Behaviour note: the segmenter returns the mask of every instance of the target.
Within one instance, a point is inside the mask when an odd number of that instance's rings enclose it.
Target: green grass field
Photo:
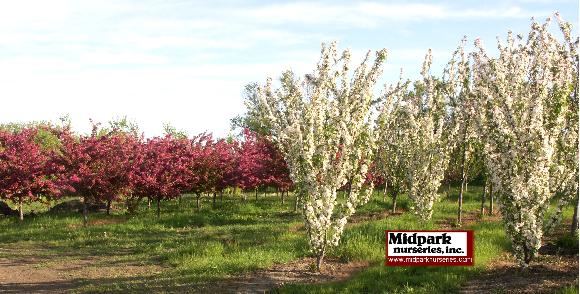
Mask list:
[[[0,219],[0,258],[16,259],[34,256],[41,266],[51,267],[56,263],[77,263],[88,258],[95,260],[84,265],[107,270],[107,278],[77,277],[78,292],[185,292],[222,279],[268,267],[276,263],[286,263],[309,255],[304,229],[298,229],[302,223],[300,215],[293,212],[293,197],[283,205],[275,195],[259,196],[258,200],[248,196],[248,201],[242,202],[240,197],[226,197],[213,208],[210,201],[206,199],[200,211],[195,208],[195,198],[185,195],[178,206],[178,201],[162,202],[161,218],[156,218],[154,208],[148,209],[144,203],[136,215],[126,215],[123,210],[114,210],[111,216],[100,213],[90,213],[91,226],[84,228],[79,213],[54,213],[42,212],[21,222],[15,217]],[[328,253],[328,258],[346,261],[369,261],[372,265],[347,281],[315,285],[286,285],[275,291],[281,293],[358,293],[362,292],[409,293],[453,293],[466,280],[482,271],[486,263],[510,249],[501,222],[484,217],[465,229],[475,229],[475,267],[384,267],[384,229],[436,229],[443,223],[453,222],[456,214],[456,191],[452,190],[451,196],[436,203],[432,221],[421,223],[410,213],[362,222],[348,226],[338,247]],[[392,200],[375,194],[374,198],[358,211],[357,216],[390,210]],[[473,216],[479,212],[481,187],[470,186],[465,198],[464,214]],[[129,278],[114,274],[116,270],[122,273],[126,264],[148,267],[152,269]],[[398,207],[405,211],[408,207],[408,199],[399,196]],[[37,205],[26,209],[47,210]],[[565,217],[571,218],[571,210],[567,209]]]

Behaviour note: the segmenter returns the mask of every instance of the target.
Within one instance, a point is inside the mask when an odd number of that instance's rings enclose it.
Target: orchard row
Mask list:
[[[264,137],[246,130],[243,140],[214,139],[210,134],[202,134],[189,138],[178,133],[146,139],[135,132],[122,127],[100,128],[95,124],[91,135],[79,135],[71,132],[70,125],[56,126],[45,124],[14,129],[6,128],[0,130],[0,198],[11,201],[19,206],[20,218],[23,218],[22,203],[40,200],[53,200],[64,196],[77,195],[83,198],[84,203],[107,203],[108,212],[112,201],[125,201],[129,211],[133,211],[141,199],[146,198],[157,202],[158,214],[160,201],[176,198],[185,193],[192,193],[199,199],[204,193],[221,193],[226,188],[236,187],[245,190],[256,190],[260,187],[274,187],[281,192],[287,192],[292,185],[285,162],[278,149]],[[84,213],[86,222],[87,213],[85,208]]]

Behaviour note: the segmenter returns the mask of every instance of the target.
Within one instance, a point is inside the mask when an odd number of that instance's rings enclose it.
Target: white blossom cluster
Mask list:
[[[377,141],[376,162],[379,170],[386,181],[393,194],[393,201],[396,201],[396,196],[407,191],[408,186],[406,165],[410,158],[409,151],[411,147],[404,145],[409,142],[405,140],[408,131],[403,128],[406,126],[399,104],[402,100],[403,91],[408,85],[409,81],[402,82],[402,77],[398,84],[390,86],[384,96],[385,101],[377,119],[376,128]],[[392,205],[395,207],[396,203]]]
[[[522,266],[527,266],[541,245],[544,216],[553,193],[563,193],[562,202],[577,197],[578,171],[577,56],[577,40],[572,43],[568,24],[559,22],[566,39],[564,45],[550,33],[550,18],[543,24],[533,22],[528,38],[509,34],[505,43],[498,41],[499,57],[490,59],[479,39],[474,43],[477,49],[473,54],[473,89],[480,100],[481,113],[480,120],[482,136],[485,142],[485,152],[495,193],[499,193],[500,209],[517,258]]]
[[[262,115],[270,126],[273,139],[278,143],[285,156],[293,180],[296,185],[296,193],[300,196],[303,213],[311,247],[320,263],[327,249],[338,244],[348,218],[354,213],[357,206],[368,201],[373,188],[372,184],[364,185],[374,146],[374,133],[369,120],[373,98],[373,89],[382,70],[382,64],[386,58],[386,50],[377,51],[374,63],[369,64],[370,51],[360,66],[350,73],[350,51],[345,51],[339,56],[335,43],[322,46],[321,58],[315,72],[300,80],[290,71],[284,73],[280,80],[281,86],[274,90],[271,80],[258,90],[261,105]],[[347,185],[348,191],[343,200],[339,196],[338,190]]]
[[[560,64],[559,68],[565,76],[569,76],[572,89],[568,100],[562,105],[564,108],[564,120],[562,125],[556,142],[556,146],[550,173],[550,190],[553,196],[558,199],[556,209],[545,226],[546,231],[552,230],[561,219],[563,208],[571,202],[578,204],[578,180],[579,176],[578,171],[579,167],[578,138],[579,123],[578,110],[579,103],[578,98],[578,70],[579,66],[578,53],[578,39],[573,40],[571,36],[571,24],[562,20],[558,14],[556,14],[557,19],[560,29],[563,34],[565,44],[561,47],[559,59]]]
[[[430,49],[425,58],[421,72],[423,79],[415,82],[412,89],[408,89],[409,82],[400,82],[395,86],[391,86],[385,96],[385,101],[378,119],[377,124],[380,149],[385,149],[387,160],[395,160],[390,165],[398,170],[390,169],[387,173],[391,173],[390,180],[403,183],[412,202],[411,208],[421,219],[426,220],[431,218],[434,203],[438,196],[437,191],[444,177],[452,147],[450,140],[453,136],[454,130],[449,124],[445,107],[445,89],[442,82],[434,78],[429,72],[432,61]]]
[[[478,98],[473,94],[471,73],[468,53],[465,52],[466,37],[464,38],[455,52],[444,73],[443,81],[445,89],[445,94],[449,107],[451,132],[454,136],[453,141],[454,146],[458,147],[462,155],[461,165],[462,173],[462,177],[465,181],[468,165],[474,160],[473,156],[476,151],[477,145],[481,144],[481,138],[478,133],[477,122],[476,118],[478,114]]]

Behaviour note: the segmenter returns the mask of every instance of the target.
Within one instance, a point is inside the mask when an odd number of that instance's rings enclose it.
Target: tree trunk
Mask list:
[[[298,203],[299,199],[298,200],[298,196],[296,193],[295,197],[294,210],[294,212],[297,212],[298,207]]]
[[[213,192],[213,196],[212,203],[213,208],[215,208],[216,202],[216,192]]]
[[[196,194],[196,207],[199,211],[200,207],[200,195],[198,194]]]
[[[23,202],[21,198],[19,198],[19,217],[20,221],[23,221],[24,214],[23,213]]]
[[[223,194],[224,196],[223,190],[220,190],[220,202],[223,202]]]
[[[575,203],[574,210],[571,227],[570,226],[570,231],[572,235],[574,235],[578,229],[578,202],[576,201]]]
[[[281,194],[281,203],[284,204],[284,191],[282,191]]]
[[[88,224],[88,215],[87,200],[87,196],[83,197],[83,226],[85,226],[85,228]]]
[[[393,191],[392,197],[393,199],[393,205],[392,212],[393,214],[396,213],[396,209],[397,201],[396,202],[398,195],[398,193]]]
[[[460,193],[458,199],[458,205],[457,220],[458,226],[461,226],[462,218],[462,211],[463,201],[464,185],[462,184],[460,189]],[[464,181],[463,178],[462,181]]]
[[[482,217],[485,213],[485,209],[486,193],[488,188],[487,181],[487,179],[484,183],[484,188],[482,196],[480,212],[480,213]]]
[[[493,215],[494,213],[494,197],[493,188],[493,184],[494,183],[490,182],[489,195],[490,195],[489,210],[489,215]]]
[[[462,156],[461,167],[462,171],[461,172],[462,174],[460,191],[458,199],[458,205],[457,220],[458,226],[461,226],[462,220],[462,208],[463,204],[464,188],[465,190],[467,185],[466,180],[466,171],[465,167],[466,155],[466,144],[464,141],[463,145],[462,152],[463,152]],[[464,135],[464,139],[465,141],[465,133]]]
[[[526,267],[529,265],[533,258],[532,252],[528,247],[528,246],[524,244],[523,246],[524,254],[524,267]]]
[[[161,200],[159,196],[157,199],[157,218],[161,217],[160,216],[160,200]]]
[[[109,215],[110,215],[111,201],[112,200],[107,200],[106,214]]]
[[[127,209],[129,214],[133,214],[135,213],[142,198],[143,197],[139,197],[136,199],[134,199],[132,195],[127,199]]]
[[[447,186],[446,197],[449,197],[451,193],[450,188],[451,190],[451,182],[449,179],[447,182]]]
[[[322,252],[317,255],[317,261],[316,266],[317,272],[319,272],[321,271],[322,263],[324,258],[325,252],[325,251],[323,248]]]
[[[151,207],[151,198],[149,197],[147,197],[148,200],[147,209],[150,209]]]
[[[258,188],[255,188],[255,199],[258,200]]]
[[[387,194],[388,188],[388,183],[386,180],[385,182],[383,194],[383,201],[386,201]]]

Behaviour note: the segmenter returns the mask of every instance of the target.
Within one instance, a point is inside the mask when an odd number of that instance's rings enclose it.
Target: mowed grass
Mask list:
[[[300,215],[293,212],[293,196],[283,205],[275,195],[260,195],[258,201],[251,195],[245,203],[240,197],[226,197],[222,203],[218,200],[215,209],[207,199],[199,210],[195,208],[195,198],[185,195],[181,201],[163,201],[161,217],[156,219],[154,208],[148,209],[143,203],[136,215],[126,215],[123,210],[114,210],[111,216],[100,213],[91,213],[91,226],[82,228],[82,217],[77,213],[40,213],[21,222],[14,218],[0,218],[0,248],[5,249],[0,257],[15,258],[33,252],[35,256],[44,255],[46,260],[65,259],[73,263],[88,256],[113,258],[119,265],[119,271],[123,271],[122,264],[160,265],[162,270],[130,278],[80,279],[78,292],[194,292],[205,284],[270,266],[275,263],[284,263],[310,255]],[[451,223],[456,217],[457,188],[452,188],[451,194],[435,204],[435,212],[431,221],[423,223],[410,213],[349,225],[339,246],[329,253],[327,257],[348,261],[361,260],[370,261],[372,266],[347,281],[320,285],[288,285],[275,291],[282,293],[357,293],[362,292],[411,293],[453,292],[472,275],[477,274],[490,259],[510,249],[501,222],[489,220],[485,217],[467,229],[475,229],[475,267],[384,267],[384,229],[436,229],[443,223]],[[391,199],[375,194],[370,202],[360,208],[357,214],[370,214],[387,210],[392,207]],[[479,212],[481,187],[470,186],[465,198],[464,210],[468,215]],[[398,209],[408,210],[409,200],[403,196],[398,199]]]
[[[497,221],[492,221],[486,216],[479,220],[473,225],[461,227],[464,229],[473,229],[475,233],[475,266],[471,267],[388,267],[384,265],[385,247],[385,229],[396,230],[426,230],[439,229],[443,223],[449,225],[455,223],[457,208],[457,188],[452,188],[448,197],[442,197],[441,201],[435,204],[433,219],[427,222],[420,222],[412,213],[405,213],[401,215],[361,224],[346,231],[340,245],[330,254],[343,259],[352,260],[369,260],[373,265],[346,281],[316,285],[287,285],[275,291],[279,293],[454,293],[470,277],[482,271],[485,264],[491,259],[503,252],[509,250],[509,242],[504,233],[502,224]],[[481,205],[481,187],[469,187],[464,199],[464,215],[478,213]],[[402,200],[404,205],[408,206],[407,197]]]
[[[159,264],[166,267],[165,271],[138,279],[111,281],[111,289],[100,281],[83,281],[86,290],[127,290],[171,288],[176,285],[195,285],[235,274],[269,266],[276,262],[286,262],[307,254],[307,244],[302,232],[293,232],[288,228],[301,222],[298,214],[292,213],[292,203],[281,204],[279,198],[261,196],[258,200],[241,201],[240,197],[227,199],[213,207],[207,201],[199,210],[195,208],[195,199],[186,195],[181,201],[162,202],[161,218],[156,218],[154,208],[147,209],[144,203],[137,215],[127,215],[122,211],[116,211],[108,217],[105,213],[90,213],[89,218],[92,225],[86,228],[82,227],[82,217],[77,213],[43,213],[20,222],[15,218],[0,218],[0,248],[10,248],[3,257],[26,253],[12,249],[44,249],[36,252],[54,258],[81,259],[85,257],[116,256],[118,261],[145,264]]]

